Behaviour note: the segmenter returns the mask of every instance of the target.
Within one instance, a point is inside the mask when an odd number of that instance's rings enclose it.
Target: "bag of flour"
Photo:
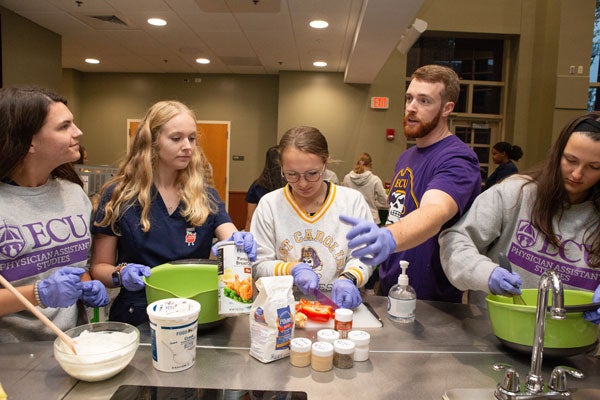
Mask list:
[[[294,323],[295,301],[292,290],[293,282],[293,276],[272,276],[258,279],[256,286],[259,292],[253,303],[249,318],[251,341],[250,355],[264,363],[271,362],[289,356],[290,344],[294,331]]]

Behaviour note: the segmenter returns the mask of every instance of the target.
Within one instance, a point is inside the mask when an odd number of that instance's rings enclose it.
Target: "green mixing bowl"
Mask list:
[[[536,308],[538,289],[524,289],[521,293],[526,305],[513,304],[513,298],[499,295],[488,295],[486,299],[490,320],[494,334],[505,344],[512,344],[531,349],[534,335]],[[568,313],[565,320],[552,320],[547,312],[546,317],[546,324],[544,340],[544,351],[555,349],[568,351],[573,350],[573,354],[584,351],[597,342],[598,326],[583,319],[583,312]],[[593,293],[579,290],[564,290],[564,302],[565,306],[591,303]],[[551,293],[547,296],[551,305]]]
[[[199,315],[198,324],[204,327],[209,327],[225,318],[218,313],[218,294],[217,265],[216,261],[201,259],[188,259],[171,262],[154,267],[150,277],[144,279],[146,286],[146,295],[148,304],[158,300],[175,297],[192,299],[198,301],[201,305],[201,310]]]

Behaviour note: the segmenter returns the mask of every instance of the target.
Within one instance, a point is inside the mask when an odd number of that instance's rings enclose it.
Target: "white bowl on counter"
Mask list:
[[[74,378],[90,382],[105,380],[115,375],[124,369],[130,362],[134,356],[139,344],[140,334],[137,328],[129,324],[117,322],[101,322],[83,325],[70,329],[64,333],[75,339],[77,354],[73,354],[70,348],[58,338],[54,340],[54,356],[65,372]]]

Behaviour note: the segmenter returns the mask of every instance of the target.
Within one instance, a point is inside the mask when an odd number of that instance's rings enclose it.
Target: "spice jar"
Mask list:
[[[316,342],[312,344],[311,365],[312,369],[316,371],[322,372],[331,370],[333,366],[333,344],[326,342]]]
[[[290,349],[290,362],[293,366],[300,367],[305,367],[310,365],[311,361],[311,347],[312,343],[310,339],[304,338],[295,338],[291,340]]]
[[[321,342],[325,342],[333,344],[334,341],[340,338],[340,333],[332,329],[322,329],[317,332],[317,341]]]
[[[348,333],[348,339],[355,343],[354,361],[360,362],[361,361],[365,361],[369,359],[369,352],[370,334],[367,332],[359,330],[353,330]]]
[[[354,360],[355,344],[351,340],[345,339],[339,339],[334,342],[333,364],[336,368],[345,369],[352,368],[354,364]]]
[[[335,310],[334,329],[340,333],[340,338],[345,339],[348,333],[352,328],[353,316],[353,311],[349,309],[343,308],[339,308]]]

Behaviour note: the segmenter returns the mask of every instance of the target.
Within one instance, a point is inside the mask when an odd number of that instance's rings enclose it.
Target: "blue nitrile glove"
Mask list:
[[[103,283],[97,280],[82,282],[82,295],[80,298],[86,306],[95,307],[101,307],[107,305],[109,301],[108,293]]]
[[[248,256],[250,261],[256,261],[257,249],[257,244],[250,232],[235,231],[226,241],[233,241],[237,247],[242,247]],[[213,255],[217,256],[218,248],[223,241],[221,241],[212,246],[212,251]]]
[[[340,215],[339,220],[347,224],[353,225],[353,228],[347,233],[346,237],[349,241],[347,245],[351,248],[359,248],[352,252],[352,255],[360,259],[364,264],[375,265],[382,263],[396,250],[396,243],[392,233],[389,229],[378,227],[375,223],[352,217]]]
[[[82,294],[82,286],[81,277],[85,272],[83,268],[68,267],[64,267],[51,274],[48,278],[41,280],[38,284],[38,290],[40,299],[44,306],[53,308],[68,307],[76,303]]]
[[[126,289],[130,291],[137,291],[141,290],[146,286],[141,276],[149,277],[151,274],[151,268],[147,266],[133,263],[129,263],[121,269],[121,276],[122,286]]]
[[[521,291],[520,287],[522,283],[520,276],[516,273],[507,271],[506,269],[497,266],[492,272],[489,279],[488,284],[490,290],[493,294],[502,295],[520,295]]]
[[[359,290],[356,286],[351,280],[344,278],[339,278],[333,282],[332,292],[331,293],[333,301],[341,307],[346,308],[352,309],[358,306],[362,303],[362,299]]]
[[[312,291],[317,289],[319,285],[319,276],[313,271],[312,267],[305,263],[300,263],[293,267],[291,272],[293,277],[294,283],[304,294],[308,294],[312,293]]]
[[[600,324],[600,308],[596,309],[598,310],[592,311],[588,311],[584,312],[584,319],[591,322],[595,324]],[[600,284],[596,289],[592,298],[592,303],[600,302]]]

